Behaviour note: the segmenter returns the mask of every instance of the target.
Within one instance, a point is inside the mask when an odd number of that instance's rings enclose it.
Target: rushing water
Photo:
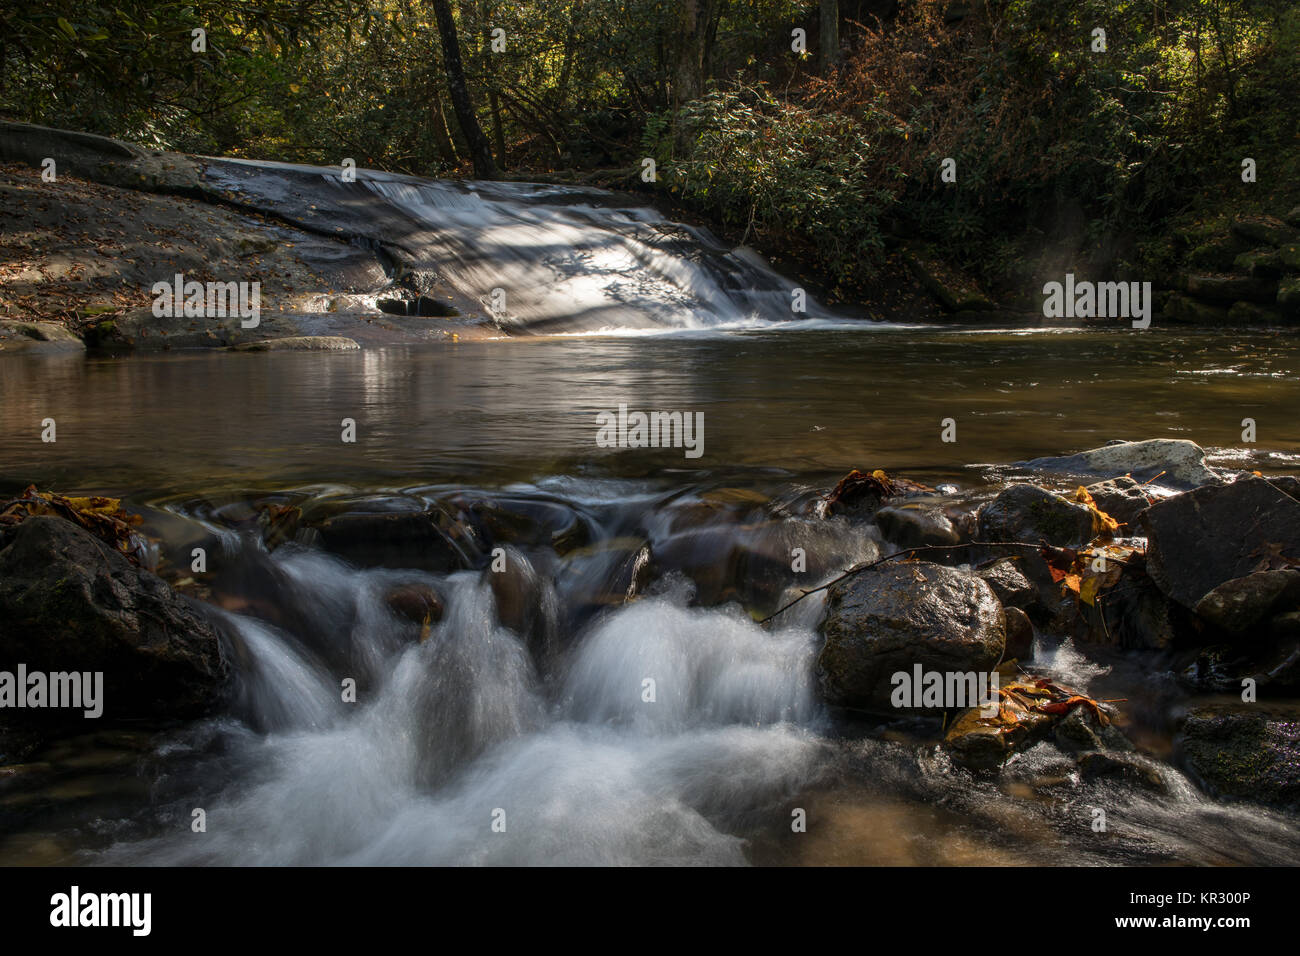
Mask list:
[[[556,338],[343,354],[182,354],[121,359],[7,358],[0,361],[0,477],[9,491],[26,485],[124,495],[175,562],[196,541],[211,541],[220,574],[209,597],[223,607],[240,685],[229,713],[183,727],[98,732],[35,756],[33,771],[0,791],[0,862],[301,863],[939,863],[1100,862],[1295,863],[1300,855],[1294,820],[1262,809],[1213,803],[1170,768],[1171,792],[1157,797],[1113,783],[1085,783],[1053,747],[1041,744],[993,780],[950,767],[924,726],[856,727],[838,722],[820,706],[813,674],[819,601],[809,599],[769,630],[747,613],[791,592],[769,567],[794,546],[806,547],[821,578],[881,550],[875,533],[816,517],[815,501],[845,469],[880,467],[978,494],[1011,473],[999,464],[1089,447],[1113,438],[1190,437],[1232,466],[1289,472],[1300,460],[1298,349],[1272,334],[864,328],[688,336]],[[354,567],[302,541],[268,552],[248,519],[267,497],[311,508],[397,509],[487,502],[581,527],[586,544],[565,554],[522,541],[515,555],[533,592],[544,655],[507,627],[486,573]],[[1141,661],[1098,659],[1045,643],[1035,666],[1099,693],[1136,700],[1130,734],[1156,757],[1166,756],[1173,683]],[[618,407],[704,413],[704,454],[596,447],[596,414]],[[447,614],[422,641],[384,606],[383,593],[416,582],[441,591]],[[658,569],[637,601],[610,604],[645,543]],[[1108,806],[1110,835],[1091,834],[1089,806]],[[1246,449],[1239,443],[1242,418],[1258,420],[1259,443]],[[341,678],[358,679],[358,703],[340,701]],[[790,833],[792,809],[808,811],[809,833]],[[940,420],[956,419],[958,442],[940,442]],[[40,421],[58,421],[58,442],[40,442]],[[193,808],[207,810],[207,834],[190,832]],[[356,444],[340,441],[342,418],[357,420]],[[641,698],[646,677],[656,680],[656,703]]]

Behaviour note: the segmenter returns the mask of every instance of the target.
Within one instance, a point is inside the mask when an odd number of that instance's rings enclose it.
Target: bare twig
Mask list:
[[[961,548],[984,547],[1004,547],[1026,549],[1037,552],[1046,546],[1046,542],[1035,544],[1020,542],[968,542],[963,544],[919,546],[898,551],[873,561],[845,571],[840,576],[816,588],[804,589],[799,596],[759,622],[761,626],[769,622],[809,595],[825,590],[845,579],[858,574],[896,558],[924,553],[946,552]]]

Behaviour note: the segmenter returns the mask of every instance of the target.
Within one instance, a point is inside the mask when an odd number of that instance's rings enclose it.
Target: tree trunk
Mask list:
[[[820,66],[823,74],[828,74],[840,64],[839,15],[839,0],[820,0]]]
[[[705,46],[715,0],[679,0],[676,40],[676,66],[674,80],[674,105],[678,107],[701,96],[703,91]]]
[[[431,0],[440,35],[452,104],[459,124],[469,147],[475,176],[480,179],[497,179],[497,171],[492,158],[490,145],[480,126],[468,91],[454,19],[448,0]]]

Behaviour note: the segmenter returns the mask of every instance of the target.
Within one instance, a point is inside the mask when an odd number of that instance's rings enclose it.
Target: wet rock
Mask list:
[[[1196,784],[1212,796],[1226,799],[1254,801],[1270,806],[1293,809],[1300,806],[1300,704],[1294,702],[1261,704],[1213,704],[1194,708],[1182,719],[1174,744],[1175,758]]]
[[[1083,779],[1091,781],[1106,780],[1116,780],[1139,786],[1156,793],[1168,793],[1169,785],[1158,763],[1135,753],[1098,752],[1081,753],[1078,758],[1078,765]]]
[[[1093,520],[1091,512],[1084,506],[1067,501],[1059,496],[1033,485],[1019,484],[1006,489],[979,511],[978,540],[1037,543],[1043,540],[1057,546],[1078,546],[1086,543],[1093,538]]]
[[[360,349],[360,345],[353,339],[343,336],[312,336],[288,336],[281,338],[267,339],[237,344],[231,347],[233,351],[248,352],[287,351],[347,351]]]
[[[0,351],[84,352],[85,346],[82,340],[59,324],[50,322],[22,322],[6,321],[0,323]]]
[[[384,597],[385,604],[394,614],[420,625],[440,622],[444,613],[444,604],[442,598],[434,588],[426,584],[409,584],[392,588]]]
[[[629,536],[605,540],[567,554],[555,578],[555,584],[560,603],[567,613],[567,633],[573,633],[599,611],[621,606],[641,595],[651,578],[653,555],[648,542],[641,537]]]
[[[870,519],[886,499],[891,497],[892,492],[887,479],[883,475],[865,474],[855,469],[839,481],[827,498],[825,512],[827,516],[842,515],[857,519]]]
[[[365,567],[410,568],[442,573],[474,566],[481,562],[481,552],[471,533],[454,516],[436,510],[411,512],[342,513],[311,522],[308,526],[316,530],[322,547],[350,562]]]
[[[550,547],[560,554],[590,544],[592,539],[592,524],[583,514],[566,504],[542,498],[499,496],[484,496],[464,494],[449,499],[481,533],[489,544],[523,547]]]
[[[980,708],[971,708],[958,715],[944,738],[944,748],[956,764],[970,770],[987,771],[996,769],[1014,754],[1045,738],[1049,734],[1054,721],[1052,716],[1025,707],[1014,696],[1002,699],[998,717],[988,717]],[[1003,685],[1003,689],[1013,691],[1026,687],[1018,682]]]
[[[460,315],[459,311],[453,306],[427,295],[421,295],[408,305],[408,314],[424,317],[448,317]]]
[[[1034,628],[1029,618],[1022,609],[1011,606],[1004,606],[1006,632],[1004,656],[1004,660],[1014,660],[1025,661],[1031,659],[1034,639]]]
[[[1025,610],[1037,602],[1038,590],[1019,569],[1015,561],[1007,558],[977,572],[991,588],[1004,608],[1014,608]]]
[[[1293,476],[1278,476],[1265,479],[1269,484],[1300,502],[1300,479]]]
[[[1088,707],[1076,705],[1054,725],[1053,737],[1059,748],[1072,753],[1107,750],[1130,751],[1134,749],[1132,743],[1111,723],[1102,724]]]
[[[1243,634],[1257,626],[1276,613],[1283,613],[1300,610],[1300,569],[1286,569],[1271,571],[1260,571],[1224,582],[1203,596],[1195,605],[1195,614],[1231,634]]]
[[[147,716],[187,717],[207,713],[221,700],[229,674],[214,624],[195,603],[173,592],[159,577],[130,563],[124,556],[70,521],[54,517],[31,517],[0,536],[0,659],[8,665],[25,664],[29,672],[84,671],[103,672],[103,715],[109,720]],[[31,719],[81,718],[81,711],[23,711]]]
[[[1195,609],[1200,600],[1221,584],[1267,568],[1271,562],[1300,561],[1300,502],[1280,492],[1266,481],[1252,476],[1224,486],[1207,486],[1158,502],[1146,511],[1142,519],[1148,533],[1147,570],[1161,591],[1185,608]]]
[[[938,507],[916,504],[882,506],[875,514],[875,520],[884,537],[901,548],[928,546],[956,545],[962,542],[961,536],[943,510]]]
[[[826,616],[820,629],[826,640],[816,663],[825,697],[835,705],[881,713],[897,713],[891,703],[892,675],[897,672],[911,673],[917,664],[925,671],[989,672],[999,663],[1005,646],[1005,619],[1001,606],[989,586],[977,575],[928,562],[881,564],[834,584],[828,591]]]
[[[1117,442],[1065,457],[1036,459],[1023,463],[1024,467],[1036,470],[1079,475],[1095,475],[1101,478],[1115,478],[1126,475],[1138,481],[1147,482],[1159,477],[1159,483],[1174,488],[1192,488],[1211,483],[1221,483],[1223,479],[1206,464],[1204,450],[1194,442],[1171,439],[1152,439],[1138,442]]]
[[[1086,486],[1097,508],[1124,526],[1126,535],[1136,527],[1138,517],[1156,499],[1149,496],[1140,483],[1128,476],[1122,476]]]
[[[894,498],[934,493],[936,489],[907,479],[892,477],[879,469],[869,474],[854,469],[838,482],[836,486],[826,497],[824,512],[826,516],[845,515],[853,519],[870,519],[885,501]]]
[[[494,570],[496,563],[484,571],[494,598],[500,623],[524,639],[538,666],[544,671],[552,665],[556,649],[552,624],[554,613],[548,614],[548,593],[545,582],[528,558],[516,549],[506,546],[502,570]]]

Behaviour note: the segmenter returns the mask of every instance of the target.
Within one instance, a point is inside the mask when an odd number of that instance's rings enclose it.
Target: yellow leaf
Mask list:
[[[1078,591],[1079,599],[1085,603],[1093,605],[1097,594],[1103,582],[1101,577],[1087,577],[1082,583]]]

